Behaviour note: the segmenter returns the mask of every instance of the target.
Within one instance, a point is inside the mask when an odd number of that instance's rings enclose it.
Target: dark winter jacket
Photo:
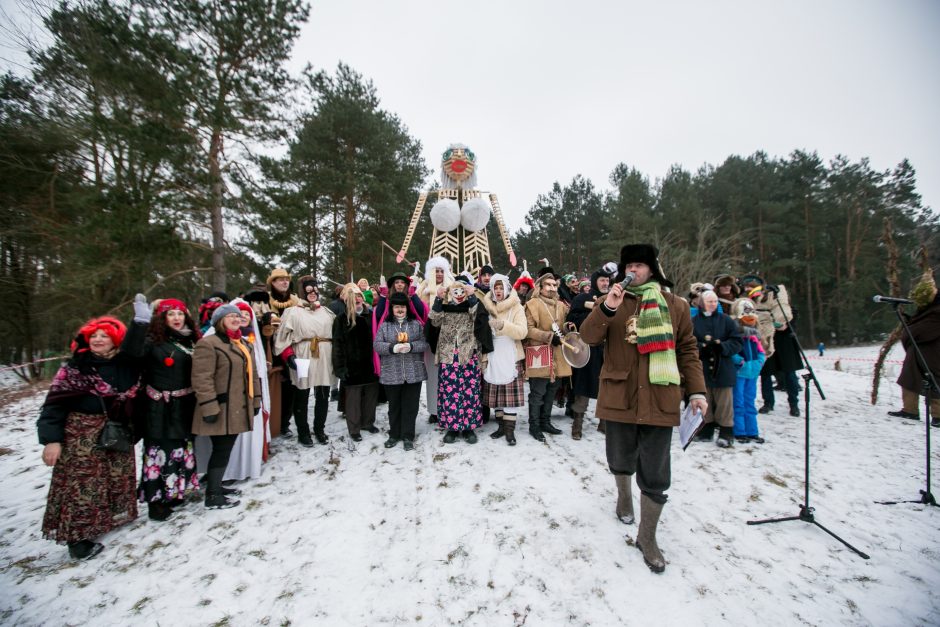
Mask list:
[[[89,393],[79,393],[64,395],[49,394],[41,410],[37,423],[39,442],[43,444],[64,442],[66,419],[70,413],[97,415],[107,412],[110,419],[130,424],[134,407],[134,400],[123,404],[112,397],[104,397]],[[140,382],[140,358],[145,343],[147,324],[131,323],[118,353],[110,359],[101,358],[88,351],[75,356],[67,364],[84,373],[95,372],[118,392],[125,392]],[[141,437],[139,427],[135,427],[135,439]]]
[[[144,388],[138,396],[144,427],[143,436],[151,439],[184,439],[190,436],[196,400],[195,393],[191,386],[192,356],[196,341],[194,334],[185,336],[167,328],[167,341],[155,344],[148,342],[145,347],[142,363]],[[187,394],[179,396],[170,394],[170,392],[190,390]]]
[[[695,338],[698,344],[705,379],[707,387],[734,387],[737,376],[737,370],[732,357],[742,351],[743,339],[741,333],[733,319],[717,311],[708,317],[702,313],[692,319]]]
[[[908,321],[911,332],[921,351],[934,378],[940,380],[940,293],[934,301],[926,307],[917,311]],[[917,362],[916,354],[911,345],[908,337],[905,333],[902,337],[902,344],[906,352],[900,375],[897,382],[901,387],[911,391],[922,392],[922,371]],[[937,393],[933,392],[930,398],[940,398]]]
[[[670,293],[664,292],[673,329],[677,365],[683,385],[652,385],[649,380],[650,354],[640,354],[635,344],[624,341],[629,318],[639,313],[640,300],[628,291],[623,302],[613,315],[607,316],[599,301],[580,328],[582,339],[590,345],[604,344],[604,360],[595,414],[599,418],[615,422],[661,426],[678,426],[683,389],[687,395],[705,393],[706,389],[687,302]]]
[[[427,374],[424,363],[423,355],[429,348],[423,333],[423,325],[415,319],[408,317],[401,324],[394,319],[386,320],[377,330],[373,346],[381,361],[381,369],[380,382],[384,385],[401,385],[407,383],[416,383],[427,379]],[[409,353],[393,353],[392,348],[399,343],[398,338],[400,333],[406,333],[408,337],[408,342],[411,348]]]
[[[360,314],[356,315],[356,326],[350,326],[346,313],[337,316],[333,323],[333,344],[332,357],[334,374],[347,385],[363,385],[379,382],[373,365],[372,328],[372,310],[366,305]]]
[[[568,286],[562,283],[558,287],[558,296],[559,300],[563,302],[570,307],[572,305],[576,295],[577,294],[572,292]]]
[[[582,368],[572,368],[572,381],[573,391],[576,396],[584,396],[593,399],[597,398],[600,376],[603,365],[604,346],[600,345],[590,346],[590,358],[587,364]],[[592,310],[595,302],[603,299],[603,295],[597,287],[597,279],[600,275],[600,271],[596,271],[592,274],[591,281],[592,289],[589,293],[576,296],[566,320],[573,323],[579,329]],[[586,305],[590,302],[592,307]]]

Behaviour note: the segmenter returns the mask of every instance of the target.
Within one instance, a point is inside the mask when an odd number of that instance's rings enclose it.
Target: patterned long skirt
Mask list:
[[[60,458],[54,467],[42,528],[43,536],[61,544],[93,539],[137,518],[135,452],[124,453],[96,450],[95,445],[107,418],[103,413],[96,415],[73,413],[66,418],[65,437]]]
[[[460,365],[456,348],[452,364],[439,363],[438,392],[438,416],[440,425],[448,430],[455,431],[470,430],[479,427],[482,423],[480,387],[481,375],[477,356],[475,352],[466,365]]]
[[[197,472],[193,441],[189,439],[152,439],[144,438],[144,444],[141,479],[138,491],[139,502],[160,502],[167,503],[184,499],[191,493],[200,487]]]
[[[490,384],[484,378],[482,381],[482,392],[483,404],[490,408],[513,408],[525,406],[526,401],[524,387],[524,361],[520,361],[516,363],[517,377],[511,383],[502,385]]]

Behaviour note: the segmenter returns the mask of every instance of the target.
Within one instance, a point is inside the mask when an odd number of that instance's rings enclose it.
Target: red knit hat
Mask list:
[[[160,300],[157,305],[154,313],[159,316],[168,311],[173,310],[177,310],[188,314],[188,309],[185,303],[177,299],[169,298]]]
[[[235,304],[239,310],[247,312],[251,315],[252,319],[254,318],[254,313],[250,305],[245,302],[239,302]]]
[[[73,352],[87,350],[90,338],[94,333],[100,330],[105,332],[109,336],[116,347],[122,343],[127,331],[126,326],[118,319],[108,316],[101,317],[92,319],[85,323],[78,331],[78,337],[72,342],[70,347]],[[80,337],[84,344],[83,346],[79,341]]]

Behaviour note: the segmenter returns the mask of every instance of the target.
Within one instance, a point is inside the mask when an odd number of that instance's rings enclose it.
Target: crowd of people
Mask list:
[[[583,279],[544,267],[534,277],[525,272],[515,282],[486,264],[476,276],[453,273],[446,258],[428,259],[423,280],[395,272],[381,286],[362,281],[336,287],[328,304],[320,298],[324,283],[309,275],[296,279],[281,267],[236,299],[214,292],[200,304],[196,320],[185,303],[170,297],[148,303],[139,294],[129,326],[107,315],[82,325],[72,344],[72,356],[55,377],[37,423],[44,462],[54,468],[43,526],[45,537],[67,544],[72,557],[85,560],[101,551],[99,536],[137,516],[138,501],[147,504],[149,518],[161,522],[204,487],[204,505],[215,510],[237,506],[240,492],[226,480],[257,477],[273,449],[272,438],[294,438],[303,447],[329,444],[325,421],[332,401],[343,416],[350,445],[378,432],[376,406],[388,403],[387,447],[414,451],[422,385],[426,391],[427,421],[443,433],[443,444],[477,443],[481,425],[497,422],[489,437],[515,446],[518,414],[527,412],[528,434],[538,442],[563,433],[551,420],[553,406],[562,405],[571,419],[570,438],[580,441],[590,400],[596,399],[597,429],[605,433],[607,461],[617,486],[616,516],[627,525],[634,522],[632,475],[641,491],[637,544],[647,565],[657,573],[666,567],[654,535],[670,482],[670,444],[683,400],[705,416],[697,439],[724,447],[762,442],[757,416],[774,411],[774,377],[786,391],[791,415],[799,416],[797,370],[802,368],[798,347],[788,327],[793,318],[785,287],[768,285],[757,275],[715,277],[711,283],[694,283],[685,298],[673,292],[651,244],[624,245],[619,263],[610,262]],[[102,435],[115,423],[129,428],[131,445],[115,446]],[[567,350],[577,336],[589,346],[589,356],[572,367]],[[143,439],[139,476],[132,443]],[[757,408],[758,379],[763,403]]]

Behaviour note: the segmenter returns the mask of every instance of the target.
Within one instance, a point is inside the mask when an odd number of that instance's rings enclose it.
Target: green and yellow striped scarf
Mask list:
[[[640,354],[650,354],[649,379],[651,384],[659,385],[680,384],[680,378],[676,358],[674,336],[668,306],[661,292],[661,285],[653,280],[642,285],[628,287],[627,290],[641,299],[640,310],[637,320],[637,346]]]

